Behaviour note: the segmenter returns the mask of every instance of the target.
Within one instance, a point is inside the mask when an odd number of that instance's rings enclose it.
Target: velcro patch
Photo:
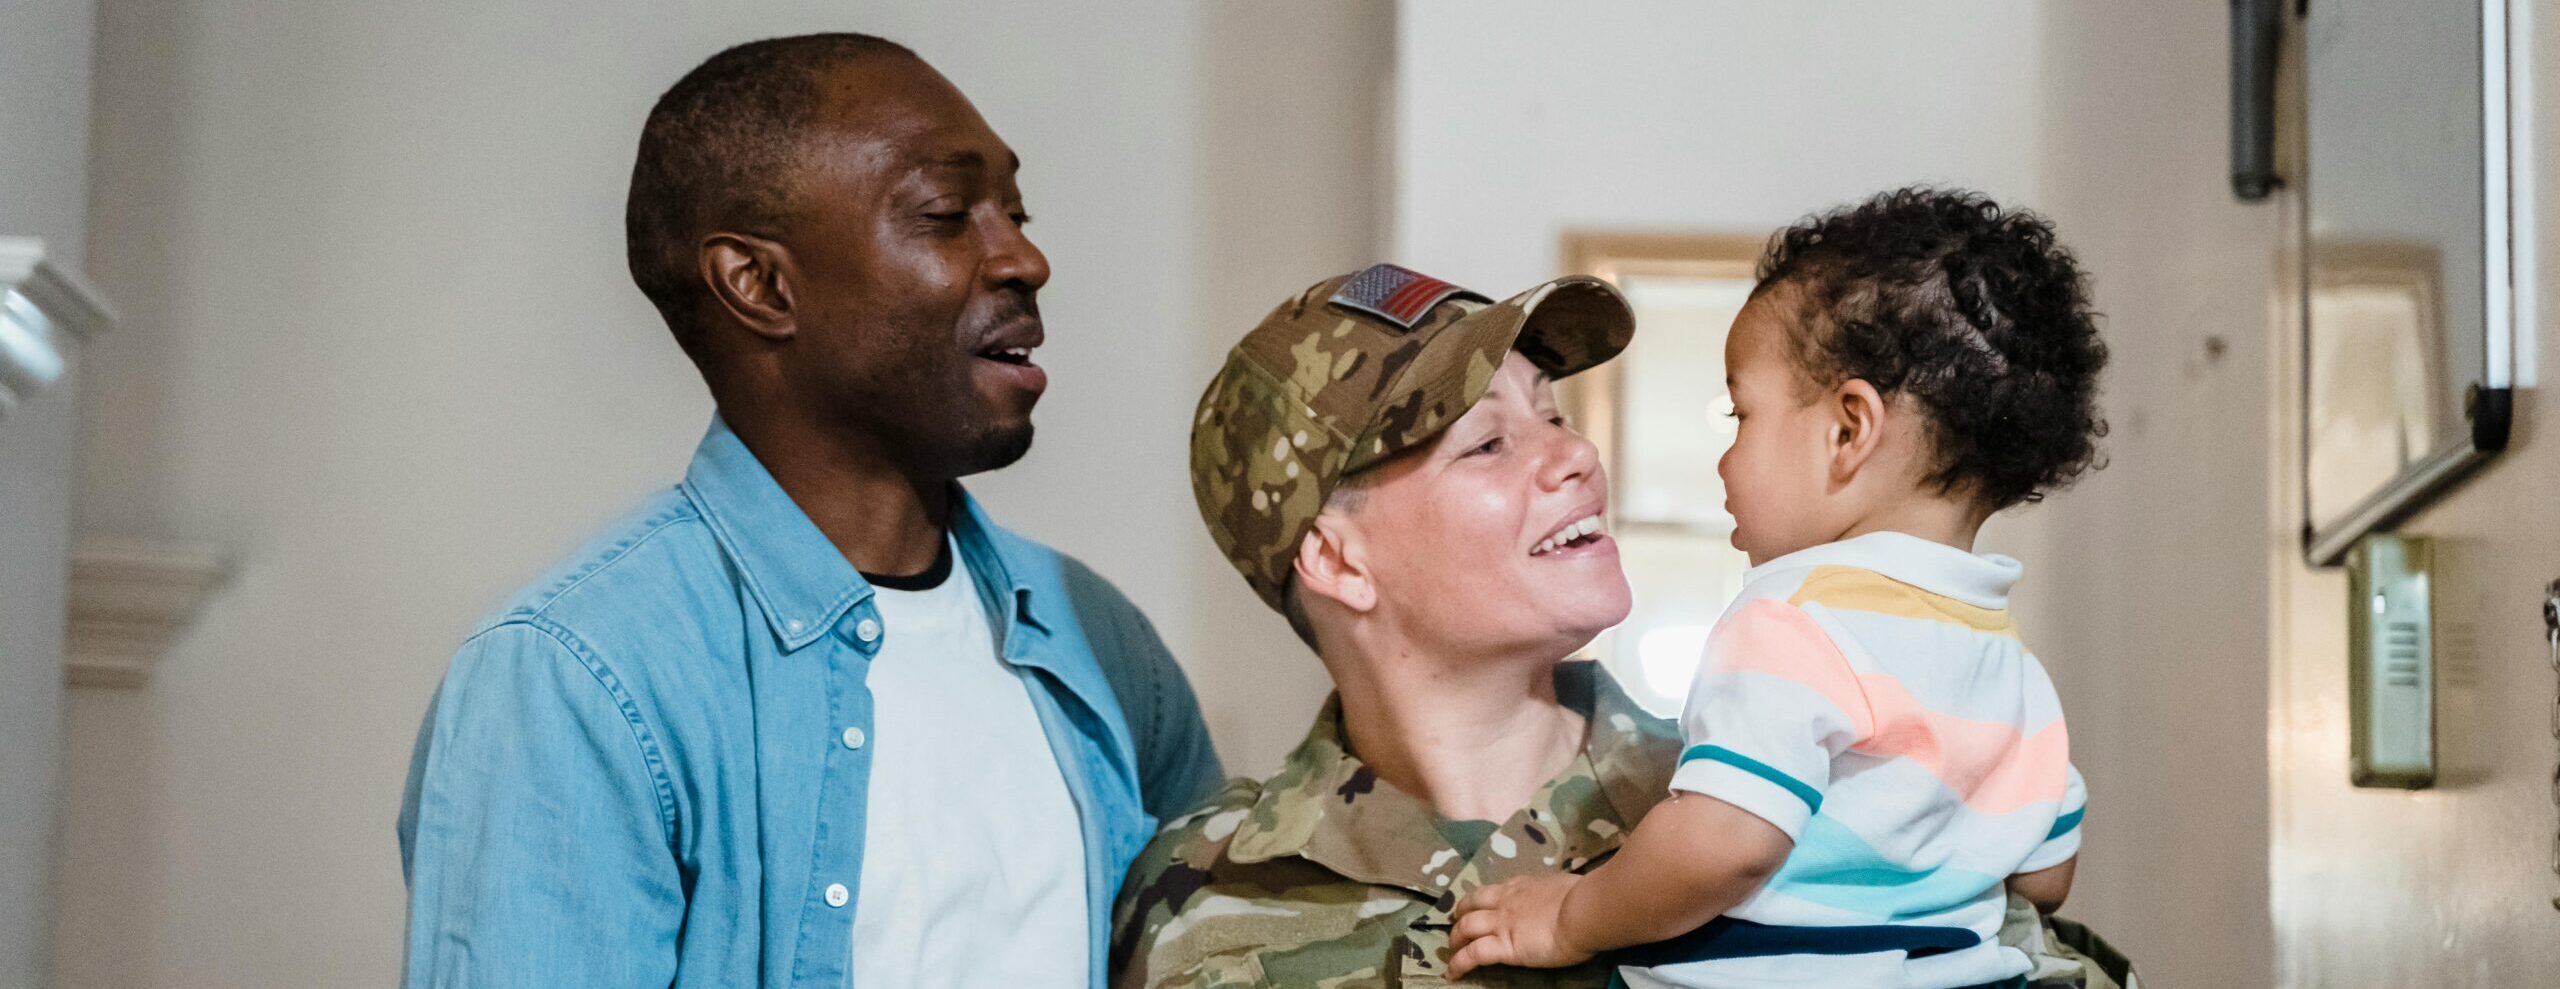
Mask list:
[[[1491,301],[1463,288],[1396,265],[1380,263],[1361,271],[1344,284],[1328,301],[1377,316],[1405,329],[1410,329],[1438,303],[1456,295],[1464,295],[1484,301]]]

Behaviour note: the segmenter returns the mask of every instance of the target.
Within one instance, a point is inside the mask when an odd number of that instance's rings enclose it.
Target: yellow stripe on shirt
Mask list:
[[[1864,612],[1961,625],[1983,633],[2016,638],[2018,634],[2007,610],[1984,608],[1900,582],[1870,570],[1839,566],[1820,566],[1810,572],[1790,599],[1792,605],[1819,604],[1829,609]]]

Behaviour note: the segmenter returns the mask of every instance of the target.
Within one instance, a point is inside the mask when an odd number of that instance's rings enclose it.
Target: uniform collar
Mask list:
[[[716,537],[785,651],[795,651],[831,632],[848,611],[873,594],[873,588],[816,527],[722,419],[715,415],[689,466],[681,487]],[[960,553],[990,601],[999,601],[1006,621],[1019,617],[1047,629],[1031,586],[1007,560],[1011,536],[992,525],[974,499],[954,484],[953,532]]]
[[[1558,868],[1577,869],[1616,848],[1623,835],[1663,793],[1678,753],[1677,735],[1668,723],[1641,710],[1595,663],[1562,663],[1556,674],[1559,700],[1585,713],[1590,724],[1583,751],[1567,771],[1544,785],[1528,807],[1510,817],[1472,860],[1460,854],[1440,835],[1434,810],[1377,777],[1374,770],[1344,748],[1339,697],[1330,698],[1307,737],[1264,788],[1254,808],[1239,823],[1227,854],[1245,864],[1296,855],[1355,881],[1404,888],[1444,902],[1474,886]]]

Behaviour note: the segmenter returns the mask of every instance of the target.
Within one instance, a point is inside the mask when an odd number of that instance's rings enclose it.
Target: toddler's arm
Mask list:
[[[1451,978],[1457,978],[1478,967],[1495,964],[1554,967],[1579,963],[1602,951],[1668,939],[1699,927],[1745,900],[1782,866],[1794,842],[1773,823],[1728,802],[1696,793],[1676,793],[1649,812],[1613,857],[1585,877],[1564,873],[1526,878],[1476,891],[1460,902],[1453,915]]]
[[[2056,866],[2010,876],[2007,881],[2008,887],[2033,904],[2041,914],[2050,915],[2056,912],[2067,898],[2075,877],[2076,856]]]

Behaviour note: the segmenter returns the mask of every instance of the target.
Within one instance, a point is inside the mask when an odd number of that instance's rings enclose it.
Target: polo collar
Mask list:
[[[1979,554],[1901,532],[1881,531],[1808,548],[1769,561],[1744,573],[1745,584],[1777,572],[1837,565],[1869,570],[1896,581],[1978,607],[1995,610],[2006,609],[2010,592],[2022,574],[2023,566],[2013,558],[1996,554]]]
[[[737,569],[741,580],[786,652],[797,650],[830,633],[849,610],[873,595],[874,589],[815,526],[725,422],[715,414],[680,485]],[[991,524],[976,501],[954,484],[954,540],[983,592],[1000,605],[1007,621],[1019,616],[1046,628],[1030,585],[1006,561],[1005,535]]]

